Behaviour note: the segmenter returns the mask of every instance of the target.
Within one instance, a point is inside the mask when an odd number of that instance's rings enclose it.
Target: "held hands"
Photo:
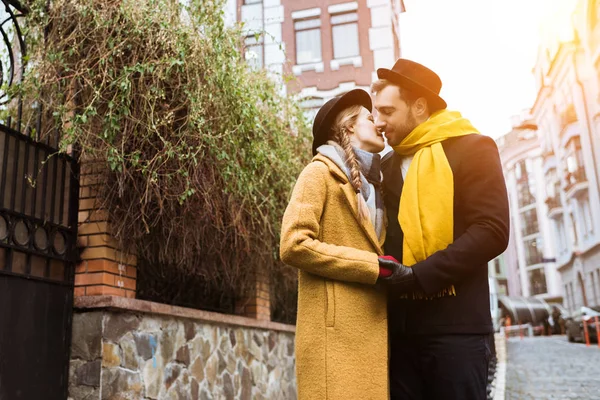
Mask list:
[[[400,292],[407,292],[412,291],[417,288],[417,281],[411,268],[404,265],[399,262],[392,256],[380,256],[379,259],[380,273],[378,281],[394,287],[394,289]]]

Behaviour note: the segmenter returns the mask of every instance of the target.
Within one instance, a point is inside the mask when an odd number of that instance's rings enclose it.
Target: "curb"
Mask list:
[[[494,336],[496,351],[497,362],[496,371],[491,396],[492,400],[505,400],[506,390],[506,368],[507,362],[506,339],[505,335],[501,333],[496,333]]]

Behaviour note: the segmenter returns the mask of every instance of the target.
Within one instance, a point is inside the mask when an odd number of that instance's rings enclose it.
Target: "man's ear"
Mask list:
[[[427,115],[428,111],[428,106],[427,101],[425,98],[421,97],[422,98],[419,98],[415,101],[414,106],[415,114],[418,116],[422,116]]]

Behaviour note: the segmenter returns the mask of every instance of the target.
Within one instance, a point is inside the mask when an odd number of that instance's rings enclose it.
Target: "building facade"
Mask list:
[[[573,0],[571,10],[552,17],[552,23],[542,27],[542,39],[533,73],[536,81],[537,97],[530,111],[530,120],[516,125],[514,130],[498,141],[502,156],[509,190],[514,239],[513,249],[517,259],[514,271],[508,266],[509,287],[515,286],[523,296],[563,297],[563,302],[569,309],[600,304],[600,89],[600,0]]]
[[[356,1],[332,0],[307,0],[300,2],[293,0],[235,0],[238,11],[238,20],[243,23],[245,36],[246,58],[256,68],[266,68],[279,77],[287,75],[294,77],[285,85],[289,93],[297,93],[308,113],[315,113],[322,104],[331,98],[356,88],[368,89],[376,76],[376,69],[383,67],[389,68],[400,55],[399,26],[399,14],[405,10],[401,0],[378,0]]]
[[[504,264],[510,285],[509,293],[513,295],[551,299],[560,298],[563,293],[556,267],[554,249],[551,239],[551,228],[546,215],[546,189],[544,183],[543,157],[538,141],[537,126],[529,115],[514,118],[512,131],[497,140],[506,180],[511,218],[511,237],[507,251],[499,258]]]
[[[577,1],[570,20],[565,25],[571,24],[570,34],[556,38],[548,37],[546,42],[542,43],[534,71],[538,90],[538,95],[532,110],[539,127],[540,147],[543,153],[543,167],[548,189],[547,216],[552,226],[557,268],[561,275],[566,306],[572,310],[578,307],[600,304],[600,200],[598,175],[600,163],[600,115],[598,81],[599,54],[598,27],[598,1]]]
[[[506,260],[504,255],[500,255],[488,263],[488,276],[494,281],[497,286],[498,295],[509,295],[509,290],[508,285]]]

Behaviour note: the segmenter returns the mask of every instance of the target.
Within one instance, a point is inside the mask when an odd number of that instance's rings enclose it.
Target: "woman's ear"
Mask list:
[[[354,125],[349,125],[346,130],[349,134],[353,134],[355,131]]]

